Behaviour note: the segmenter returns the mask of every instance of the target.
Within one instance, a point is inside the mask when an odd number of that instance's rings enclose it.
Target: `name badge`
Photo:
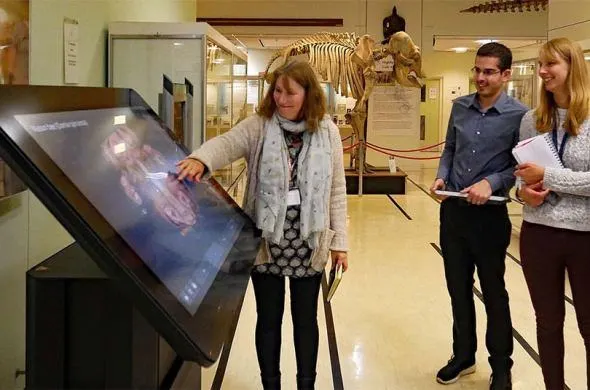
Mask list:
[[[301,204],[301,200],[300,193],[299,189],[293,189],[288,192],[287,201],[287,205],[290,206],[299,205]]]

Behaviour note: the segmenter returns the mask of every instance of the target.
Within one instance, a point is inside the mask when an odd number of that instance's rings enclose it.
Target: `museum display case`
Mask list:
[[[112,87],[132,88],[142,95],[155,112],[162,113],[162,81],[165,76],[174,84],[174,120],[176,124],[183,116],[181,111],[186,109],[186,92],[183,88],[187,81],[192,85],[192,127],[187,134],[177,134],[189,149],[194,149],[205,141],[228,131],[239,119],[244,106],[245,97],[244,82],[235,78],[247,75],[247,55],[209,25],[205,23],[162,23],[140,22],[116,22],[109,24],[108,75],[108,85]],[[245,166],[243,162],[237,162],[214,173],[214,175],[226,189],[231,186],[239,176]]]
[[[528,60],[513,63],[511,80],[507,84],[507,94],[517,99],[531,109],[536,105],[538,81],[537,70],[537,60]]]

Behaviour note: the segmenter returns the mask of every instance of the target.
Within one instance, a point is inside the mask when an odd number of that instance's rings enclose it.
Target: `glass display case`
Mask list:
[[[219,46],[214,41],[207,41],[206,65],[206,111],[205,109],[206,120],[205,141],[218,136],[228,131],[232,126],[232,63],[233,61],[231,52]]]
[[[233,71],[232,94],[232,127],[250,115],[254,112],[248,113],[247,108],[247,81],[245,77],[247,74],[247,61],[237,57],[233,57]]]
[[[255,114],[258,107],[264,96],[263,93],[268,87],[262,78],[258,76],[235,76],[233,80],[233,111],[238,116],[234,116],[234,125],[247,117]]]
[[[350,121],[347,116],[353,109],[356,103],[356,99],[349,97],[345,97],[336,92],[331,84],[327,82],[321,82],[326,98],[326,104],[328,112],[337,126],[342,129],[350,126]]]
[[[170,125],[178,139],[184,139],[188,149],[195,149],[205,141],[223,134],[244,117],[247,83],[240,79],[247,74],[247,56],[221,34],[206,23],[163,23],[141,22],[117,22],[109,24],[109,52],[108,87],[134,88],[156,112],[160,113],[163,99],[163,76],[167,77],[173,83],[174,107],[174,124]],[[230,165],[213,174],[227,188],[234,182],[245,165],[243,161]],[[182,128],[181,121],[189,103],[193,117],[189,119],[193,124],[189,134],[177,134]],[[187,99],[186,80],[193,86],[192,99]]]
[[[525,61],[515,62],[512,67],[512,76],[511,81],[508,82],[507,87],[507,94],[517,99],[528,107],[531,108],[536,105],[536,91],[538,83],[537,70],[537,64],[536,60],[529,60]]]
[[[206,100],[205,115],[206,119],[205,126],[205,141],[221,135],[227,132],[240,121],[246,118],[246,89],[247,85],[244,77],[247,71],[247,58],[235,55],[226,48],[220,46],[213,40],[207,40],[206,71]],[[244,160],[239,160],[222,169],[218,170],[215,175],[220,182],[227,188],[231,186],[235,197],[243,188],[244,181],[238,179],[245,179],[244,172],[246,165]]]

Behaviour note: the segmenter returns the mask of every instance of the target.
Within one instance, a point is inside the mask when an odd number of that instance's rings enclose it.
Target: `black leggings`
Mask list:
[[[263,383],[280,382],[280,358],[281,332],[285,293],[285,277],[253,272],[252,278],[257,308],[256,343],[257,354]],[[298,384],[307,383],[311,386],[301,386],[300,388],[312,388],[315,380],[318,351],[319,334],[317,320],[318,298],[322,274],[313,277],[295,278],[290,278],[291,311],[294,333],[294,342],[296,355]],[[274,386],[264,386],[270,388]]]

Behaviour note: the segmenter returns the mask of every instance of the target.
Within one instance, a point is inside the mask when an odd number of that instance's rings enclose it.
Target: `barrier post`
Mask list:
[[[358,195],[361,196],[363,195],[363,175],[365,158],[364,153],[364,142],[359,140],[358,150],[359,156],[359,165],[358,170],[359,174]]]

